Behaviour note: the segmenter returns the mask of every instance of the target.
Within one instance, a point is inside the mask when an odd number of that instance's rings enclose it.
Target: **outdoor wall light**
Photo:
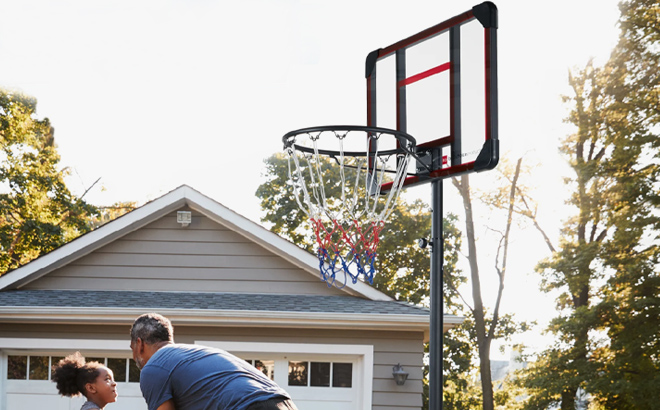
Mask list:
[[[401,365],[400,364],[400,363],[393,367],[393,371],[392,373],[395,381],[397,385],[404,385],[409,373],[405,371]]]
[[[182,227],[187,227],[192,221],[191,211],[177,211],[177,223],[181,224]]]

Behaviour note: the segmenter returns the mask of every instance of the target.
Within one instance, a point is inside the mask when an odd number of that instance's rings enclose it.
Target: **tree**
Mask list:
[[[577,130],[565,140],[562,149],[569,158],[576,176],[568,181],[574,193],[569,203],[576,207],[577,215],[564,226],[561,245],[552,257],[538,265],[544,276],[547,290],[562,290],[557,304],[562,314],[552,322],[550,330],[558,337],[555,345],[541,354],[523,382],[532,392],[526,408],[546,408],[552,404],[560,404],[562,409],[574,409],[580,392],[589,394],[582,404],[590,403],[602,409],[650,409],[658,407],[653,398],[660,389],[660,347],[657,342],[657,329],[660,324],[660,285],[657,272],[660,253],[658,246],[660,224],[658,166],[660,161],[658,137],[659,106],[658,91],[660,82],[657,67],[660,62],[660,38],[657,1],[632,0],[621,2],[621,36],[611,58],[602,69],[591,65],[568,78],[575,95],[571,100],[575,106],[568,120]]]
[[[660,392],[660,347],[656,330],[660,327],[660,279],[658,275],[660,227],[660,203],[658,177],[660,173],[660,146],[657,126],[660,120],[660,77],[656,68],[660,62],[660,18],[658,1],[636,1],[621,2],[620,39],[605,69],[609,78],[605,90],[611,101],[605,109],[604,124],[608,141],[613,149],[603,165],[612,176],[612,180],[606,191],[606,219],[612,233],[604,244],[602,258],[604,267],[608,273],[608,279],[603,288],[602,301],[595,306],[603,333],[607,335],[610,344],[601,347],[594,352],[598,367],[597,377],[587,386],[603,409],[652,409],[657,407],[654,393]]]
[[[57,152],[54,139],[54,130],[47,118],[40,120],[36,118],[36,99],[17,92],[0,89],[0,274],[20,266],[41,255],[50,251],[82,234],[91,230],[90,219],[97,214],[97,209],[80,198],[76,198],[65,185],[64,179],[66,172],[57,168],[60,158]]]
[[[583,71],[569,74],[569,82],[574,92],[572,99],[574,107],[567,121],[575,125],[576,132],[565,139],[561,146],[561,151],[568,159],[575,176],[566,179],[566,183],[573,191],[568,203],[576,208],[576,215],[568,219],[564,225],[561,243],[551,257],[541,262],[537,268],[543,277],[543,290],[561,292],[556,302],[561,315],[552,321],[549,330],[558,337],[555,345],[541,354],[537,362],[530,367],[525,384],[530,390],[530,397],[526,407],[531,409],[546,408],[552,405],[560,405],[562,409],[575,409],[578,392],[586,388],[586,382],[595,372],[589,356],[593,341],[590,337],[590,331],[595,328],[592,298],[598,291],[596,285],[602,274],[598,265],[598,258],[608,231],[602,212],[604,204],[604,190],[610,178],[603,171],[603,159],[609,148],[601,127],[603,110],[607,99],[603,94],[604,74],[590,63]]]
[[[618,43],[613,52],[607,66],[613,71],[611,81],[606,92],[616,98],[617,103],[627,106],[629,112],[635,112],[638,125],[650,130],[660,123],[660,107],[658,103],[660,96],[660,73],[657,68],[660,64],[660,53],[658,49],[660,42],[660,18],[658,12],[659,5],[658,0],[626,0],[619,3],[621,15],[619,19],[620,34]],[[659,143],[656,139],[654,144],[657,149]]]
[[[288,184],[288,161],[286,156],[282,154],[275,154],[264,161],[266,167],[264,175],[266,182],[260,185],[255,194],[260,200],[260,205],[265,214],[261,219],[263,223],[268,223],[271,231],[310,251],[312,251],[315,242],[305,215],[299,208]]]

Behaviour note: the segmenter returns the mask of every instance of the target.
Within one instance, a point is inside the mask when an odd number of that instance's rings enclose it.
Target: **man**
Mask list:
[[[154,313],[148,313],[136,318],[130,332],[133,357],[141,371],[140,388],[150,410],[196,410],[200,409],[245,410],[297,410],[288,393],[245,361],[222,350],[196,345],[174,344],[172,323],[164,316]]]

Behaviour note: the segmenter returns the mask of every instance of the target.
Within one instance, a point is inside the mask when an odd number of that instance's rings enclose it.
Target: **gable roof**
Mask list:
[[[52,251],[19,268],[0,276],[0,290],[19,289],[27,284],[100,248],[131,232],[136,230],[182,207],[187,206],[214,221],[231,229],[277,255],[287,260],[309,274],[318,277],[318,259],[313,255],[217,202],[186,185],[182,185],[174,190]],[[371,300],[392,301],[392,298],[364,283],[347,284],[341,290],[348,295],[359,296]],[[343,278],[338,277],[337,281],[342,284]]]

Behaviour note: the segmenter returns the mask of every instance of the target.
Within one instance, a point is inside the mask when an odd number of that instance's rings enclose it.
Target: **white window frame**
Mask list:
[[[255,354],[285,354],[293,356],[308,355],[339,356],[353,356],[357,358],[356,380],[353,381],[354,387],[358,388],[358,408],[364,410],[372,410],[374,351],[373,345],[324,344],[300,343],[278,343],[256,342],[220,341],[196,340],[195,344],[203,345],[222,349],[232,353]]]

